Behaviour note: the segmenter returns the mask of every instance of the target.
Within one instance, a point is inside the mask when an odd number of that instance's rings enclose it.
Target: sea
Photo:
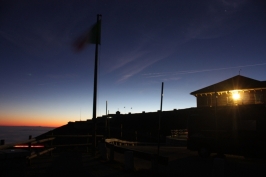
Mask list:
[[[0,140],[5,140],[5,144],[14,143],[23,141],[28,140],[30,135],[33,137],[31,138],[33,138],[56,128],[57,127],[50,127],[32,126],[0,126]]]

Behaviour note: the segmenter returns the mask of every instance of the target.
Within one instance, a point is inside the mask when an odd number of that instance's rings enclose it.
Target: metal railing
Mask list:
[[[110,149],[109,160],[112,161],[114,160],[114,152],[120,153],[124,153],[128,151],[134,152],[133,153],[135,158],[136,157],[145,160],[153,161],[157,161],[160,164],[164,165],[168,165],[168,157],[151,153],[139,151],[137,150],[129,149],[123,146],[123,147],[120,146],[125,145],[125,146],[132,145],[132,146],[139,145],[145,145],[148,143],[142,142],[133,142],[121,140],[113,138],[111,139],[106,139],[105,142],[106,147]],[[158,145],[156,144],[152,143],[155,145]],[[150,144],[149,142],[148,144]]]
[[[188,132],[187,129],[178,129],[174,130],[171,130],[171,137],[175,137],[178,136],[176,137],[183,136],[187,136]]]

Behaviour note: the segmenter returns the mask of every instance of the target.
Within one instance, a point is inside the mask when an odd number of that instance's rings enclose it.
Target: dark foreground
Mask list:
[[[148,175],[157,176],[194,176],[235,176],[247,177],[254,176],[266,176],[266,160],[260,159],[246,159],[240,156],[227,155],[224,160],[214,158],[215,153],[211,158],[205,159],[198,157],[197,153],[189,151],[184,147],[160,147],[160,154],[169,157],[169,163],[167,166],[159,165],[158,168],[151,170],[151,161],[142,160],[137,158],[134,159],[135,169],[134,171],[124,171],[124,155],[122,154],[115,153],[115,161],[111,163],[111,162],[104,160],[97,154],[93,157],[89,154],[76,151],[72,151],[53,154],[52,156],[47,154],[39,157],[32,160],[30,166],[24,166],[24,168],[20,168],[16,162],[8,168],[9,172],[7,174],[7,169],[2,169],[2,176],[20,176],[39,177],[66,176],[92,177],[125,176],[150,176]],[[157,147],[147,147],[135,146],[133,147],[127,147],[137,150],[154,153],[157,153]]]

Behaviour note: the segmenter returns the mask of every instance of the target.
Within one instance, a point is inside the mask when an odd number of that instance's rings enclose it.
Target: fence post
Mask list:
[[[31,153],[31,142],[29,142],[28,145],[28,149]],[[32,138],[32,135],[29,135],[29,140],[33,139]]]
[[[86,149],[87,147],[86,151],[87,149],[87,153],[89,153],[89,134],[88,132],[88,136],[86,140],[87,140],[87,144]]]
[[[2,139],[0,142],[0,145],[4,145],[5,144],[5,140]]]
[[[29,142],[28,145],[29,154],[31,154],[31,142]],[[31,161],[32,160],[28,159],[28,165],[31,165]],[[33,139],[32,138],[32,135],[29,135],[29,140]]]
[[[121,123],[121,140],[122,138],[122,131],[123,125]]]
[[[108,120],[108,138],[111,138],[110,129],[110,117]]]
[[[53,140],[50,141],[50,145],[52,148],[53,144]],[[51,137],[53,137],[53,131],[51,131]],[[52,155],[52,151],[51,150],[49,154],[50,154],[51,157]]]

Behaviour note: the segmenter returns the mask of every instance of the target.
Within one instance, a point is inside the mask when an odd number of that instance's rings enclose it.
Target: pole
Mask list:
[[[106,139],[108,134],[107,125],[108,116],[107,111],[107,100],[106,102],[106,114],[105,127],[105,133],[106,137],[105,137]]]
[[[92,117],[93,125],[92,142],[92,149],[93,153],[95,152],[96,148],[96,120],[97,102],[97,87],[98,69],[98,46],[100,42],[100,25],[101,17],[102,17],[99,13],[97,16],[97,22],[96,39],[95,57],[94,80],[94,86],[93,103],[93,119]]]
[[[110,117],[108,120],[108,138],[110,138]],[[109,109],[108,111],[108,116],[109,114]]]
[[[214,84],[215,96],[215,140],[216,150],[218,147],[218,130],[217,123],[218,125],[217,111],[217,107],[218,101],[217,103],[218,99],[217,101],[218,97],[217,90],[216,91],[216,87]]]
[[[159,157],[160,145],[160,130],[161,124],[160,126],[161,122],[161,117],[162,111],[163,97],[163,93],[164,83],[162,82],[161,94],[161,98],[160,111],[159,116],[158,131],[158,152],[157,153]]]

